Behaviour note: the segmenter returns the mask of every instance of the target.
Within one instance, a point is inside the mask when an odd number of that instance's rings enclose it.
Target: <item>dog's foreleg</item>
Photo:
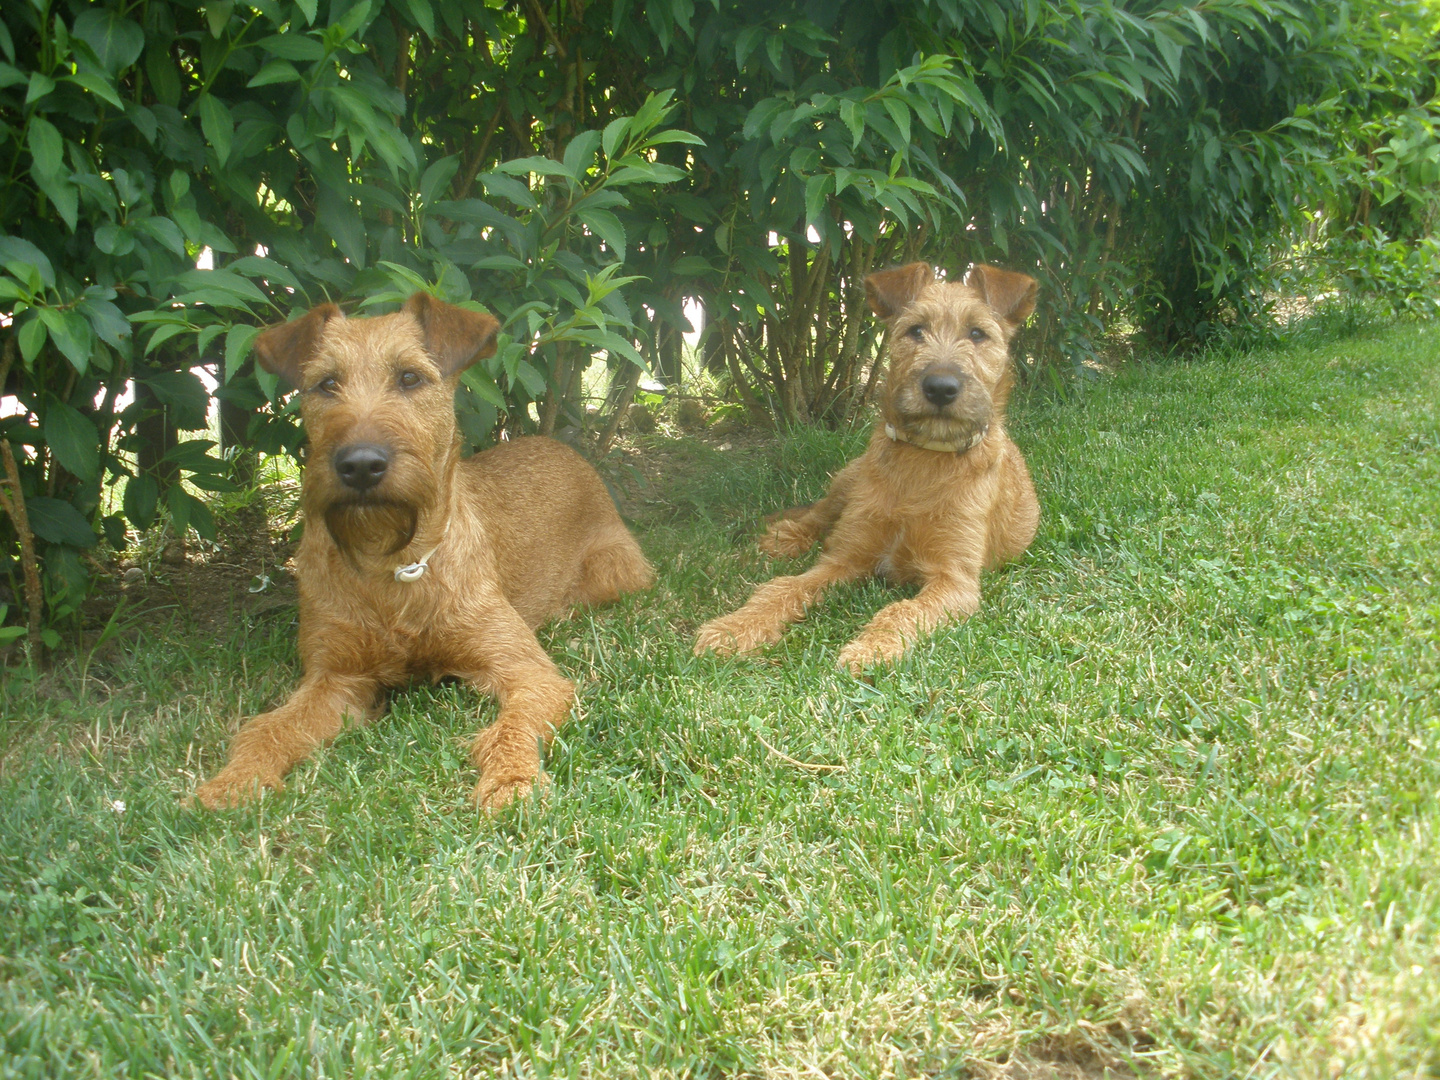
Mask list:
[[[515,610],[497,605],[488,612],[485,625],[476,633],[473,644],[476,661],[473,674],[466,677],[475,685],[496,695],[500,711],[495,721],[478,734],[471,747],[471,758],[481,776],[472,793],[472,801],[484,809],[497,809],[518,798],[523,798],[540,781],[541,747],[549,744],[557,728],[567,720],[575,697],[573,684],[564,678]]]
[[[739,655],[779,640],[786,626],[802,617],[807,607],[816,601],[830,585],[862,576],[863,572],[849,561],[825,556],[808,572],[798,575],[777,577],[759,586],[745,605],[728,615],[712,619],[700,628],[694,648],[695,656],[710,650],[722,655]]]
[[[978,610],[980,599],[978,563],[971,572],[961,569],[946,575],[929,578],[915,598],[898,601],[883,608],[875,615],[857,637],[842,648],[837,659],[837,666],[856,675],[872,664],[892,662],[900,657],[922,636],[955,618],[967,618]]]
[[[231,745],[227,764],[211,779],[198,788],[195,796],[203,806],[211,809],[242,804],[258,796],[262,788],[283,790],[283,776],[298,762],[309,756],[316,748],[334,739],[348,722],[367,722],[376,713],[380,687],[373,678],[322,672],[307,674],[290,698],[278,708],[254,717],[241,727]]]

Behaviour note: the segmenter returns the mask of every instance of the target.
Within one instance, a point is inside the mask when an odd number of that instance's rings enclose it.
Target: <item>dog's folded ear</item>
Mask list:
[[[436,299],[425,293],[414,293],[402,309],[414,318],[421,328],[426,349],[446,376],[459,372],[477,360],[495,353],[495,340],[500,324],[492,315],[460,308]]]
[[[257,361],[265,370],[281,377],[293,387],[299,387],[303,369],[315,355],[324,327],[332,319],[345,317],[334,303],[324,303],[313,308],[299,319],[266,329],[255,338],[251,349]]]
[[[967,275],[965,284],[980,291],[988,305],[1007,322],[1016,327],[1020,326],[1034,310],[1039,284],[1032,278],[1024,274],[1005,270],[983,264],[976,264]]]
[[[930,264],[922,261],[874,273],[868,276],[864,281],[867,299],[872,310],[881,319],[888,320],[897,315],[914,300],[927,285],[934,281],[934,271]]]

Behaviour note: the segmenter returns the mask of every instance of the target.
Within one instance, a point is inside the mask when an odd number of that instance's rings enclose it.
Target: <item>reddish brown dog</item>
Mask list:
[[[825,537],[824,552],[814,567],[801,575],[778,577],[759,587],[743,608],[701,626],[694,652],[745,653],[773,641],[833,584],[875,574],[897,582],[919,582],[919,595],[885,606],[839,655],[839,665],[857,674],[867,665],[898,659],[916,639],[950,619],[972,615],[980,604],[980,570],[1020,555],[1035,537],[1039,506],[1023,456],[1005,432],[1005,407],[1013,382],[1007,344],[1034,308],[1037,285],[1029,276],[977,264],[961,284],[939,281],[927,263],[915,263],[872,275],[864,281],[870,308],[890,325],[889,369],[883,395],[882,416],[865,453],[836,474],[826,497],[811,506],[790,510],[773,518],[760,547],[770,555],[799,555]]]
[[[574,691],[540,647],[533,628],[574,605],[606,601],[651,584],[654,574],[593,469],[568,447],[545,438],[518,439],[461,461],[452,394],[463,368],[494,351],[495,319],[415,294],[398,314],[348,320],[330,303],[256,337],[258,363],[299,388],[310,449],[302,484],[304,534],[295,560],[300,589],[300,651],[305,676],[286,703],[245,723],[232,742],[228,764],[196,791],[199,801],[211,809],[252,799],[263,788],[282,789],[285,772],[351,724],[378,716],[385,691],[416,678],[458,677],[499,699],[499,716],[473,743],[472,759],[480,774],[472,799],[489,809],[526,794],[539,778],[540,748],[568,717]]]

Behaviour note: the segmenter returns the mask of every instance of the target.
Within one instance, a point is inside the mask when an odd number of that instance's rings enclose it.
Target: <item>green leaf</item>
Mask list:
[[[465,369],[461,376],[462,382],[481,399],[501,409],[507,408],[505,399],[492,377],[477,364]]]
[[[690,277],[699,276],[708,272],[713,269],[707,260],[699,256],[693,255],[687,255],[676,260],[670,267],[671,273],[679,276]]]
[[[126,108],[125,104],[118,94],[113,83],[108,79],[92,72],[82,72],[66,77],[65,81],[79,85],[107,103],[112,105],[123,112]]]
[[[171,487],[167,495],[167,500],[175,526],[176,533],[183,536],[192,526],[201,537],[213,540],[215,536],[215,522],[210,510],[203,502],[186,492],[177,484]]]
[[[218,290],[246,303],[267,304],[269,298],[249,279],[228,269],[195,269],[187,271],[176,278],[172,287],[176,290],[176,299],[184,299],[184,293],[193,290]]]
[[[45,307],[37,308],[37,315],[45,324],[53,343],[70,362],[77,372],[84,374],[88,367],[94,343],[92,331],[88,320],[76,311]]]
[[[204,472],[192,472],[187,478],[188,482],[201,490],[218,493],[232,493],[240,489],[234,482],[223,476]]]
[[[81,12],[75,19],[71,28],[71,34],[88,44],[107,73],[113,77],[136,62],[144,48],[145,36],[141,27],[131,20],[122,16],[118,10],[92,7]]]
[[[88,295],[77,304],[75,310],[87,318],[95,334],[103,341],[117,349],[124,347],[125,339],[131,337],[131,325],[119,308],[109,300]]]
[[[231,327],[226,334],[224,371],[223,382],[229,383],[247,357],[253,340],[261,332],[261,327],[244,324],[238,324]]]
[[[178,255],[186,255],[184,237],[177,225],[169,218],[157,216],[143,218],[136,223],[137,228],[160,242],[164,247]]]
[[[70,231],[74,232],[78,224],[78,189],[70,180],[57,177],[43,178],[36,176],[35,180],[37,185],[50,200],[56,211],[65,222]]]
[[[332,24],[332,30],[338,33],[342,41],[358,34],[371,16],[373,5],[370,0],[361,0],[346,11],[339,19]]]
[[[690,132],[678,129],[670,129],[658,132],[644,139],[641,150],[660,145],[679,143],[690,145],[704,146],[708,145],[704,139]]]
[[[272,36],[262,39],[257,43],[259,48],[272,56],[288,61],[313,62],[324,59],[326,51],[322,42],[309,34],[293,33]]]
[[[417,25],[429,38],[435,38],[435,22],[433,10],[428,0],[406,0],[407,6]]]
[[[156,350],[163,343],[178,335],[193,330],[188,324],[181,322],[171,322],[160,325],[151,333],[144,350],[144,355],[148,356]]]
[[[86,484],[96,482],[99,472],[99,441],[97,428],[75,409],[50,396],[46,404],[43,431],[46,442],[55,458],[66,470]]]
[[[459,155],[450,155],[436,161],[425,170],[419,186],[419,191],[422,202],[429,205],[443,198],[460,165]]]
[[[204,93],[199,97],[198,106],[202,130],[207,141],[214,150],[220,165],[224,165],[229,156],[234,130],[234,123],[228,108],[210,93]]]
[[[601,239],[623,262],[626,252],[626,236],[624,228],[618,217],[610,211],[596,208],[587,207],[577,211],[576,216],[590,231]]]
[[[502,197],[524,209],[533,209],[539,205],[526,184],[510,176],[492,172],[484,174],[479,178],[488,195]]]
[[[180,103],[182,90],[180,74],[176,60],[163,43],[164,39],[158,39],[146,49],[145,70],[158,102],[171,108],[177,107]]]
[[[600,132],[589,130],[578,133],[572,138],[566,148],[562,163],[568,176],[583,184],[589,168],[593,165],[596,152],[601,143],[602,137]]]
[[[48,121],[40,117],[33,117],[30,122],[27,144],[32,156],[32,174],[39,180],[48,180],[57,176],[63,164],[63,140],[57,128]]]
[[[886,110],[899,130],[901,142],[899,146],[892,148],[898,150],[902,147],[908,148],[911,141],[911,122],[910,111],[904,103],[892,97],[885,97],[882,102]]]
[[[158,401],[171,410],[172,418],[178,427],[189,431],[206,427],[210,397],[200,379],[191,371],[163,371],[151,371],[137,377],[137,381],[142,382],[151,390]]]
[[[156,479],[147,473],[142,473],[128,480],[125,488],[122,505],[126,518],[139,529],[147,529],[154,523],[160,492],[159,485]]]
[[[37,316],[23,323],[18,331],[17,336],[22,358],[28,364],[32,363],[46,343],[48,335],[45,323]]]
[[[607,159],[614,158],[617,147],[619,148],[629,129],[630,123],[630,117],[621,117],[612,121],[605,127],[602,137],[602,149]]]
[[[522,359],[518,362],[512,382],[518,381],[528,395],[533,399],[538,399],[546,392],[547,386],[545,378],[542,373],[526,360]]]
[[[352,200],[327,185],[319,190],[317,202],[317,222],[335,242],[341,253],[358,268],[365,268],[367,253],[367,236],[358,209]]]
[[[569,176],[569,170],[561,163],[549,158],[537,156],[531,156],[503,161],[495,166],[495,171],[513,175],[526,175],[530,174],[562,176]]]
[[[16,266],[34,270],[38,275],[40,283],[49,288],[54,288],[56,283],[53,267],[48,257],[39,248],[29,241],[19,237],[0,235],[0,263],[16,278],[28,283],[30,274],[17,273]]]
[[[301,80],[301,75],[292,62],[284,59],[271,59],[246,84],[248,88],[255,88],[275,84]]]
[[[806,224],[814,224],[823,221],[826,200],[834,184],[834,178],[828,174],[820,173],[807,178],[805,187]]]
[[[70,503],[50,497],[36,497],[26,499],[26,510],[30,526],[35,535],[49,542],[80,548],[89,548],[96,544],[98,538],[84,516]]]
[[[173,463],[188,471],[214,472],[222,467],[222,463],[210,456],[209,451],[217,445],[213,439],[193,439],[179,442],[164,454],[161,460],[167,463]]]
[[[226,265],[227,271],[253,277],[263,278],[266,282],[276,284],[296,291],[301,288],[300,282],[288,268],[273,259],[261,256],[245,256]]]
[[[35,102],[42,99],[53,91],[57,85],[55,80],[38,72],[31,72],[27,92],[24,104],[28,107]]]

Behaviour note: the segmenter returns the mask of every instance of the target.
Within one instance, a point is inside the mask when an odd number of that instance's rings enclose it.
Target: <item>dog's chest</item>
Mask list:
[[[945,563],[976,514],[972,492],[957,489],[955,485],[934,485],[919,491],[886,487],[874,491],[866,506],[853,508],[863,512],[876,540],[874,575],[895,583],[923,582],[940,565]]]

